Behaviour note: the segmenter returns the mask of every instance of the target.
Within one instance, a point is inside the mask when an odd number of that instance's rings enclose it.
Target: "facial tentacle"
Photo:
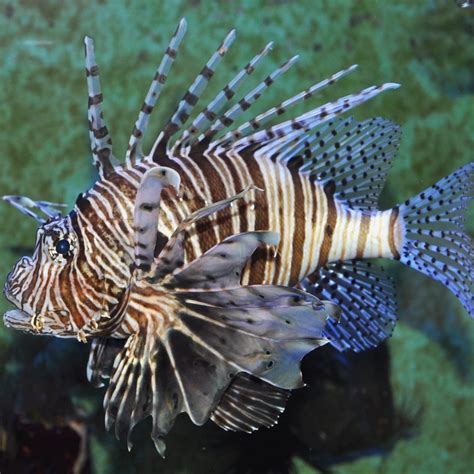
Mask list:
[[[19,210],[24,214],[36,220],[41,225],[51,220],[59,218],[61,215],[61,211],[55,208],[62,208],[66,207],[66,204],[46,201],[35,201],[25,196],[11,195],[5,195],[1,198],[6,202]],[[38,214],[35,210],[39,211],[45,215],[46,219]]]

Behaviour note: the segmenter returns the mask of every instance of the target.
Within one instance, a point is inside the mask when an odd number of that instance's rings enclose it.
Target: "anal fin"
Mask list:
[[[341,316],[339,321],[329,320],[324,330],[324,334],[335,348],[342,351],[349,349],[359,352],[377,346],[392,334],[397,319],[396,312],[396,298],[394,282],[378,263],[366,260],[350,260],[331,263],[318,269],[301,283],[302,288],[319,298],[327,299],[340,306],[341,310]]]
[[[281,389],[248,374],[244,373],[240,373],[233,381],[222,397],[217,407],[211,416],[212,421],[225,430],[230,431],[239,431],[250,433],[262,427],[269,428],[277,424],[279,417],[284,410],[288,399],[291,394],[290,390]]]

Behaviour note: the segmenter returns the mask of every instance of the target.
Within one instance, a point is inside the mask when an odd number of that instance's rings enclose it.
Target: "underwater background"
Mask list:
[[[0,194],[24,194],[32,198],[73,204],[77,195],[94,183],[86,117],[87,99],[82,40],[86,33],[94,38],[105,100],[104,112],[114,139],[114,149],[123,153],[139,109],[159,61],[181,16],[187,17],[189,29],[153,117],[145,145],[150,145],[178,100],[230,28],[236,28],[238,36],[201,102],[208,100],[270,39],[276,46],[249,82],[248,89],[293,54],[300,54],[300,62],[262,97],[259,112],[337,71],[358,62],[358,71],[304,103],[304,110],[376,83],[399,82],[403,88],[385,93],[354,111],[355,118],[382,116],[402,125],[402,144],[381,200],[384,207],[400,203],[474,158],[474,9],[460,9],[454,0],[382,1],[355,0],[253,1],[166,0],[160,1],[0,0]],[[307,388],[296,392],[276,428],[249,435],[224,432],[210,423],[198,428],[182,415],[167,440],[167,458],[163,461],[154,450],[146,422],[136,427],[132,453],[103,428],[102,392],[86,382],[87,346],[78,342],[19,334],[0,326],[0,473],[302,473],[472,473],[474,469],[474,325],[455,298],[443,286],[401,265],[388,265],[398,287],[399,323],[389,343],[363,354],[340,354],[328,347],[314,352],[302,363]],[[0,285],[19,256],[31,254],[36,224],[0,202]],[[5,299],[0,297],[0,314],[10,308]],[[474,230],[473,212],[466,221],[471,235]]]

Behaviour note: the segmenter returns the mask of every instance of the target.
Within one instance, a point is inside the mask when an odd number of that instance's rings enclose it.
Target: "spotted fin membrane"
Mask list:
[[[404,219],[405,231],[405,238],[401,254],[400,261],[441,283],[451,291],[460,301],[470,315],[474,319],[474,264],[473,258],[474,254],[471,241],[465,232],[465,213],[468,205],[472,200],[472,194],[474,182],[474,162],[466,165],[401,205],[399,210]]]
[[[341,307],[341,317],[339,321],[328,321],[325,331],[326,336],[334,347],[342,351],[350,349],[356,352],[363,351],[377,346],[393,333],[397,319],[396,312],[397,308],[394,282],[386,273],[383,267],[378,262],[353,260],[328,264],[318,270],[301,283],[301,287],[307,291],[321,298],[328,299]]]

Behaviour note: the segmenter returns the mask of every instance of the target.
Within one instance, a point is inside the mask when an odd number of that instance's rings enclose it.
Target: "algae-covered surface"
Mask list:
[[[87,98],[83,60],[83,36],[89,34],[95,41],[105,99],[105,114],[111,128],[117,156],[123,156],[131,129],[146,91],[169,38],[182,15],[188,19],[189,30],[156,111],[145,144],[151,143],[183,92],[230,28],[237,28],[238,38],[203,100],[208,99],[269,40],[275,40],[275,48],[249,82],[253,85],[290,56],[300,53],[300,62],[262,97],[259,111],[347,66],[358,62],[359,70],[304,104],[305,109],[373,84],[396,82],[403,84],[399,90],[387,92],[354,111],[355,117],[385,116],[403,127],[402,144],[381,201],[388,207],[403,201],[474,158],[474,9],[459,9],[454,0],[388,1],[349,0],[263,1],[81,1],[0,1],[0,157],[1,163],[0,194],[24,194],[36,199],[73,203],[77,194],[91,185],[95,177],[90,161],[86,113]],[[399,288],[399,324],[389,344],[392,389],[396,405],[414,417],[409,434],[384,449],[376,449],[335,463],[331,468],[335,473],[473,473],[474,414],[473,365],[474,324],[449,292],[436,283],[398,264],[391,267]],[[168,443],[169,457],[162,462],[143,435],[131,454],[101,426],[101,394],[84,382],[87,348],[74,341],[53,342],[49,339],[15,334],[0,326],[0,457],[12,431],[11,413],[22,419],[44,422],[49,413],[62,420],[77,417],[87,433],[90,458],[82,472],[108,473],[159,472],[230,472],[239,449],[238,443],[221,445],[200,438],[207,428],[192,428],[181,419]],[[18,257],[29,252],[34,241],[35,223],[4,204],[0,206],[0,284]],[[306,474],[318,469],[300,452],[291,454],[288,468]],[[263,458],[259,472],[271,472]],[[0,299],[0,314],[10,306]],[[264,452],[269,459],[274,455],[271,448]],[[252,438],[245,438],[245,447],[252,445]],[[467,220],[471,233],[474,227],[472,219]],[[275,454],[285,446],[274,445]]]

